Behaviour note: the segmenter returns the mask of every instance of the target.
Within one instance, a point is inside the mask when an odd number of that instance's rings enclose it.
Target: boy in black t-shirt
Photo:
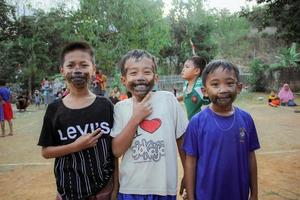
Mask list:
[[[67,96],[52,103],[47,108],[38,145],[42,146],[42,156],[45,158],[55,158],[55,163],[54,170],[58,194],[56,200],[67,199],[81,200],[98,199],[104,200],[109,199],[116,199],[117,189],[117,177],[117,171],[113,168],[117,168],[116,161],[112,153],[110,131],[113,124],[113,106],[109,100],[103,97],[94,95],[88,88],[88,84],[94,74],[96,69],[94,59],[94,54],[92,48],[86,42],[75,42],[67,45],[63,50],[61,54],[61,72],[68,83],[70,92]]]

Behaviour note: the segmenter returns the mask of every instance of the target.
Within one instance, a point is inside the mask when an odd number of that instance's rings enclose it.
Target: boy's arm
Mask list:
[[[98,129],[93,132],[94,133],[83,135],[77,139],[77,140],[72,143],[66,145],[56,146],[51,146],[43,147],[42,150],[42,156],[47,159],[51,158],[55,158],[59,157],[72,153],[80,151],[87,148],[94,147],[97,143],[102,134],[100,131],[100,129]]]
[[[182,148],[183,142],[183,140],[184,136],[182,136],[178,139],[177,140],[177,145],[179,154],[183,169],[185,168],[185,153]],[[184,190],[186,187],[185,181],[185,177],[183,174],[183,177],[181,181],[180,187],[179,194],[182,195]]]
[[[185,180],[187,195],[187,199],[190,200],[194,200],[195,198],[194,193],[195,195],[195,184],[196,166],[197,158],[193,156],[187,154],[185,160],[185,169],[184,167]]]
[[[115,170],[113,176],[113,192],[112,190],[111,200],[117,200],[117,196],[119,189],[119,165],[118,158],[115,158]]]
[[[125,127],[121,132],[120,134],[113,138],[112,144],[113,154],[117,157],[119,157],[123,155],[131,145],[132,142],[135,136],[139,123],[145,118],[152,113],[152,108],[149,102],[148,102],[150,98],[150,93],[148,93],[141,102],[136,102],[136,101],[135,97],[132,98],[133,102],[133,113],[131,118]]]
[[[258,192],[257,175],[257,165],[255,153],[253,150],[252,152],[250,152],[249,162],[250,166],[250,189],[251,191],[250,200],[257,200],[258,198]]]
[[[179,96],[177,98],[178,101],[183,101],[184,99],[183,95]]]

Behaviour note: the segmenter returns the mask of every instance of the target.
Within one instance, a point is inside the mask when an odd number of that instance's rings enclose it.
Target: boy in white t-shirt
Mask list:
[[[143,50],[132,50],[122,57],[119,64],[122,76],[122,82],[128,91],[132,93],[133,97],[117,103],[114,109],[114,124],[110,135],[114,137],[112,142],[113,152],[116,157],[124,156],[120,166],[120,188],[118,196],[119,200],[141,199],[146,200],[154,199],[161,200],[176,200],[177,186],[177,145],[179,150],[180,155],[183,155],[181,148],[183,137],[188,121],[185,112],[172,93],[164,91],[150,92],[158,79],[155,59],[151,54]]]

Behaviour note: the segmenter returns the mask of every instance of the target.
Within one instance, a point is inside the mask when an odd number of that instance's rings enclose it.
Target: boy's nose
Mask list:
[[[224,85],[220,85],[218,89],[218,90],[220,93],[224,92],[228,92],[228,87]]]

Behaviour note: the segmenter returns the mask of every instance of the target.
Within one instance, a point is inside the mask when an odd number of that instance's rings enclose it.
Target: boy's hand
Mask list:
[[[136,120],[137,120],[138,124],[139,123],[148,116],[152,113],[152,106],[149,101],[149,100],[151,96],[150,91],[143,99],[141,102],[137,102],[136,98],[134,97],[132,98],[133,102],[133,111],[132,118]]]
[[[82,151],[80,150],[86,149],[91,147],[95,147],[98,141],[98,140],[102,135],[101,129],[99,128],[92,132],[92,133],[80,136],[73,144],[76,151],[74,152]]]
[[[183,200],[187,200],[187,197],[186,188],[184,176],[181,181],[179,193],[182,197]]]
[[[258,199],[257,195],[252,196],[254,195],[250,195],[250,196],[249,200],[258,200]]]

